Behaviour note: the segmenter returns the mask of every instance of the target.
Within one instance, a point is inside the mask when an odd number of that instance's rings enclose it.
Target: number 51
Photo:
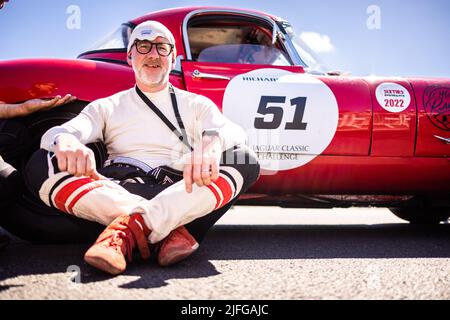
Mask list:
[[[259,105],[257,112],[261,115],[265,115],[272,114],[273,116],[272,121],[264,121],[264,117],[256,117],[254,121],[254,127],[257,129],[278,129],[282,123],[283,117],[283,108],[279,106],[268,106],[269,103],[277,103],[284,104],[287,97],[281,96],[262,96]],[[285,126],[285,130],[306,130],[307,123],[303,122],[303,118],[306,105],[307,97],[298,97],[290,100],[292,106],[296,106],[294,117],[292,122],[287,122]]]

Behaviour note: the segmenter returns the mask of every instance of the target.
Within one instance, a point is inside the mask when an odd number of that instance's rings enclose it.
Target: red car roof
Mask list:
[[[229,7],[207,6],[195,6],[193,7],[182,7],[166,9],[152,12],[129,21],[135,24],[138,24],[147,20],[154,20],[159,21],[163,23],[175,22],[176,21],[181,22],[188,13],[198,10],[206,9],[205,10],[211,9],[224,10],[233,10],[253,14],[264,15],[276,20],[276,17],[267,13],[259,11],[249,9],[245,9]]]

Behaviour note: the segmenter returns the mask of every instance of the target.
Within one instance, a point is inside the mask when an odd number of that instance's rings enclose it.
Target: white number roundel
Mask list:
[[[302,166],[309,162],[322,153],[331,142],[336,132],[339,112],[336,98],[328,86],[320,80],[310,75],[293,73],[288,71],[277,69],[258,69],[235,77],[229,83],[224,93],[223,108],[224,115],[244,129],[247,133],[249,146],[257,153],[262,169],[270,171],[287,170]]]

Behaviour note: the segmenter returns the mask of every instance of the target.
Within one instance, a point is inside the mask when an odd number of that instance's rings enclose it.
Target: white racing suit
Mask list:
[[[48,206],[78,217],[107,225],[121,214],[141,213],[151,232],[148,240],[153,244],[166,237],[174,229],[184,224],[199,241],[206,232],[231,206],[240,194],[249,188],[259,175],[259,166],[255,156],[245,145],[245,134],[242,129],[226,119],[210,99],[175,88],[175,95],[188,139],[194,147],[200,143],[203,130],[218,129],[223,151],[218,180],[207,186],[199,187],[194,184],[192,193],[187,193],[182,179],[183,159],[190,152],[180,140],[144,102],[133,88],[109,97],[92,102],[78,116],[61,126],[55,127],[45,133],[41,141],[41,149],[33,155],[25,171],[25,181],[30,190]],[[65,172],[60,172],[53,152],[53,143],[57,135],[63,133],[73,134],[84,144],[101,141],[105,144],[109,157],[105,167],[98,170],[111,179],[95,181],[87,177],[75,177]],[[173,124],[177,123],[168,89],[152,94],[145,94]],[[211,212],[213,217],[206,218]]]

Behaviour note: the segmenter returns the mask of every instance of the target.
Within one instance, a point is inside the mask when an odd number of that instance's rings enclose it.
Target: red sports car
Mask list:
[[[0,62],[0,100],[13,103],[33,98],[47,98],[70,93],[80,98],[76,102],[21,119],[9,120],[22,123],[23,130],[9,133],[4,122],[1,128],[2,139],[0,153],[20,170],[38,146],[41,135],[49,128],[72,118],[90,102],[134,86],[134,73],[125,60],[129,34],[137,24],[147,20],[156,20],[166,25],[176,37],[177,65],[170,77],[171,83],[180,88],[207,96],[213,100],[224,114],[247,131],[249,145],[258,155],[263,171],[259,180],[240,200],[241,204],[299,207],[321,207],[378,206],[389,207],[399,218],[418,223],[440,222],[447,219],[450,215],[450,79],[358,77],[316,71],[314,58],[298,39],[288,21],[257,11],[208,7],[191,7],[164,10],[151,13],[122,24],[116,31],[101,41],[95,49],[79,55],[78,59],[31,59]],[[18,232],[28,238],[44,239],[50,230],[65,240],[64,229],[91,228],[91,223],[57,214],[49,220],[38,203],[25,192],[13,206],[10,215],[43,222],[27,226],[27,230]],[[104,145],[94,145],[100,166],[105,158]],[[6,224],[17,230],[13,217]]]

